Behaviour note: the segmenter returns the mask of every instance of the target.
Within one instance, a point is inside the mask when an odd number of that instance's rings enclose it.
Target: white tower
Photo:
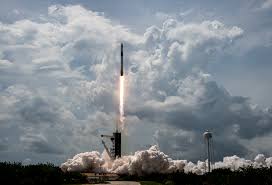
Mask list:
[[[208,172],[211,172],[211,160],[212,156],[211,154],[213,153],[211,153],[213,149],[212,146],[212,134],[211,132],[207,130],[208,131],[204,132],[203,136],[205,141],[207,145],[208,165]]]

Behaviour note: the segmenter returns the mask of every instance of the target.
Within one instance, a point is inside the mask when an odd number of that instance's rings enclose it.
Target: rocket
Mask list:
[[[120,76],[123,76],[123,43],[121,43],[121,63]]]

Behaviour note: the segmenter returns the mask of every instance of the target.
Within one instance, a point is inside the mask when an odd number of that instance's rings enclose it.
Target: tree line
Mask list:
[[[216,169],[209,173],[202,175],[198,175],[191,173],[185,173],[182,171],[169,174],[152,174],[141,176],[121,175],[118,180],[148,181],[154,181],[162,184],[169,185],[272,185],[272,168],[261,168],[255,169],[252,167],[245,168],[241,168],[236,171],[232,171],[229,169]],[[64,172],[58,167],[50,164],[23,165],[19,163],[0,162],[0,184],[7,185],[43,185],[48,184],[52,185],[63,184],[81,184],[88,183],[86,176],[85,176],[80,173],[76,172]]]
[[[202,175],[197,175],[193,173],[176,172],[169,174],[152,174],[141,176],[142,177],[136,176],[132,176],[122,175],[119,179],[125,180],[148,181],[152,181],[160,183],[166,185],[272,185],[272,168],[261,168],[255,169],[252,167],[248,167],[246,168],[241,168],[236,171],[232,171],[229,169],[216,169],[209,173]]]
[[[1,162],[0,165],[0,184],[7,185],[44,185],[71,184],[87,183],[86,177],[79,173],[75,172],[65,172],[67,173],[62,172],[60,168],[48,163],[48,164],[25,165],[20,164],[22,163],[17,163]]]

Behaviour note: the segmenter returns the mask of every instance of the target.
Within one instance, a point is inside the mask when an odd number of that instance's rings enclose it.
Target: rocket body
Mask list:
[[[123,43],[121,43],[121,63],[120,76],[123,76]]]

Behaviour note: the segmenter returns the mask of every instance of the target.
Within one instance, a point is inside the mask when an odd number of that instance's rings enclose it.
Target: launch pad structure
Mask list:
[[[113,160],[121,157],[121,133],[118,129],[118,123],[117,121],[116,127],[116,131],[111,135],[101,135],[102,141],[102,143],[107,153],[110,157]],[[124,75],[123,66],[123,43],[121,43],[121,61],[120,72],[120,76],[122,76]],[[103,138],[109,138],[111,142],[112,145],[111,148],[108,148]]]
[[[107,153],[110,157],[112,159],[120,158],[121,156],[121,132],[118,132],[118,129],[117,131],[112,134],[114,135],[101,135],[102,138],[105,138],[105,137],[110,139],[112,143],[112,147],[109,149],[106,144],[104,140],[102,139],[102,143]]]

